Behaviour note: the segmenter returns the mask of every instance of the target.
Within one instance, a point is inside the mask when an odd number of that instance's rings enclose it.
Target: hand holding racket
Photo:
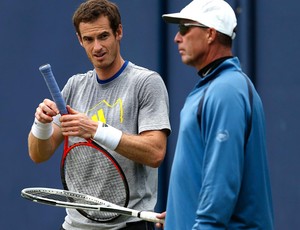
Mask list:
[[[65,135],[64,150],[61,163],[61,178],[64,189],[69,191],[83,193],[95,197],[103,199],[118,206],[127,207],[129,200],[129,190],[127,180],[123,171],[118,163],[109,152],[90,139],[80,141],[69,146],[69,137]],[[45,80],[53,99],[59,110],[61,115],[68,114],[66,107],[66,104],[52,72],[50,64],[46,64],[39,68]],[[105,222],[110,221],[118,217],[121,213],[113,212],[99,212],[98,209],[78,209],[79,212],[86,217],[92,220],[100,222]]]
[[[143,220],[163,224],[165,220],[156,218],[158,213],[146,211],[139,211],[119,206],[98,198],[83,194],[64,190],[45,188],[26,188],[21,191],[21,196],[32,201],[44,204],[68,208],[87,210],[91,210],[95,212],[100,211],[116,213],[123,215],[132,216],[137,217]]]

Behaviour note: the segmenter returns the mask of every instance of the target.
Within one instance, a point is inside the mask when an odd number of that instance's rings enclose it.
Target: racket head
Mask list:
[[[34,202],[40,203],[53,206],[57,206],[69,208],[74,208],[78,209],[79,208],[89,210],[98,210],[100,206],[115,206],[110,203],[100,199],[87,195],[79,193],[58,189],[49,188],[35,187],[32,188],[24,188],[21,192],[21,197],[25,198]]]
[[[91,140],[81,142],[77,142],[67,148],[66,146],[69,140],[65,140],[65,149],[61,163],[61,178],[64,189],[74,192],[86,194],[109,202],[122,207],[127,207],[129,200],[129,189],[127,180],[123,171],[118,163],[109,152]],[[120,216],[120,214],[108,212],[102,212],[91,210],[86,210],[78,209],[77,211],[86,217],[94,221],[101,222],[108,222],[114,220]]]

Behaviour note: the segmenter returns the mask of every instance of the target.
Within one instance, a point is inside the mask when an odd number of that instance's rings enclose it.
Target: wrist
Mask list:
[[[37,138],[42,140],[46,140],[50,138],[52,135],[54,130],[53,129],[52,122],[50,123],[43,123],[39,121],[35,118],[34,122],[31,129],[31,133]]]
[[[106,124],[101,122],[98,122],[98,127],[94,136],[92,139],[97,143],[101,145],[103,145],[112,150],[115,150],[117,147],[121,139],[122,135],[122,131]]]

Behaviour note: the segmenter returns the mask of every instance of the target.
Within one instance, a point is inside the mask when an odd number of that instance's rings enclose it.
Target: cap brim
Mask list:
[[[179,24],[181,20],[185,20],[183,19],[189,20],[193,20],[189,18],[191,17],[186,16],[181,13],[173,13],[171,14],[166,14],[162,15],[162,18],[166,21],[164,22],[170,23]]]

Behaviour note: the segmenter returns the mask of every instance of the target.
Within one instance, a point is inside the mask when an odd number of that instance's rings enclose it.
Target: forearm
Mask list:
[[[57,132],[59,128],[54,126],[54,130],[53,135],[49,138],[45,140],[40,139],[36,137],[32,134],[31,130],[28,137],[28,149],[30,158],[36,163],[40,163],[46,161],[51,158],[57,148],[62,141],[62,136],[59,140],[57,133]]]
[[[167,134],[163,131],[149,131],[143,133],[139,135],[134,135],[122,134],[122,137],[115,151],[124,156],[138,163],[142,164],[147,165],[154,168],[159,167],[165,156],[166,150]]]

